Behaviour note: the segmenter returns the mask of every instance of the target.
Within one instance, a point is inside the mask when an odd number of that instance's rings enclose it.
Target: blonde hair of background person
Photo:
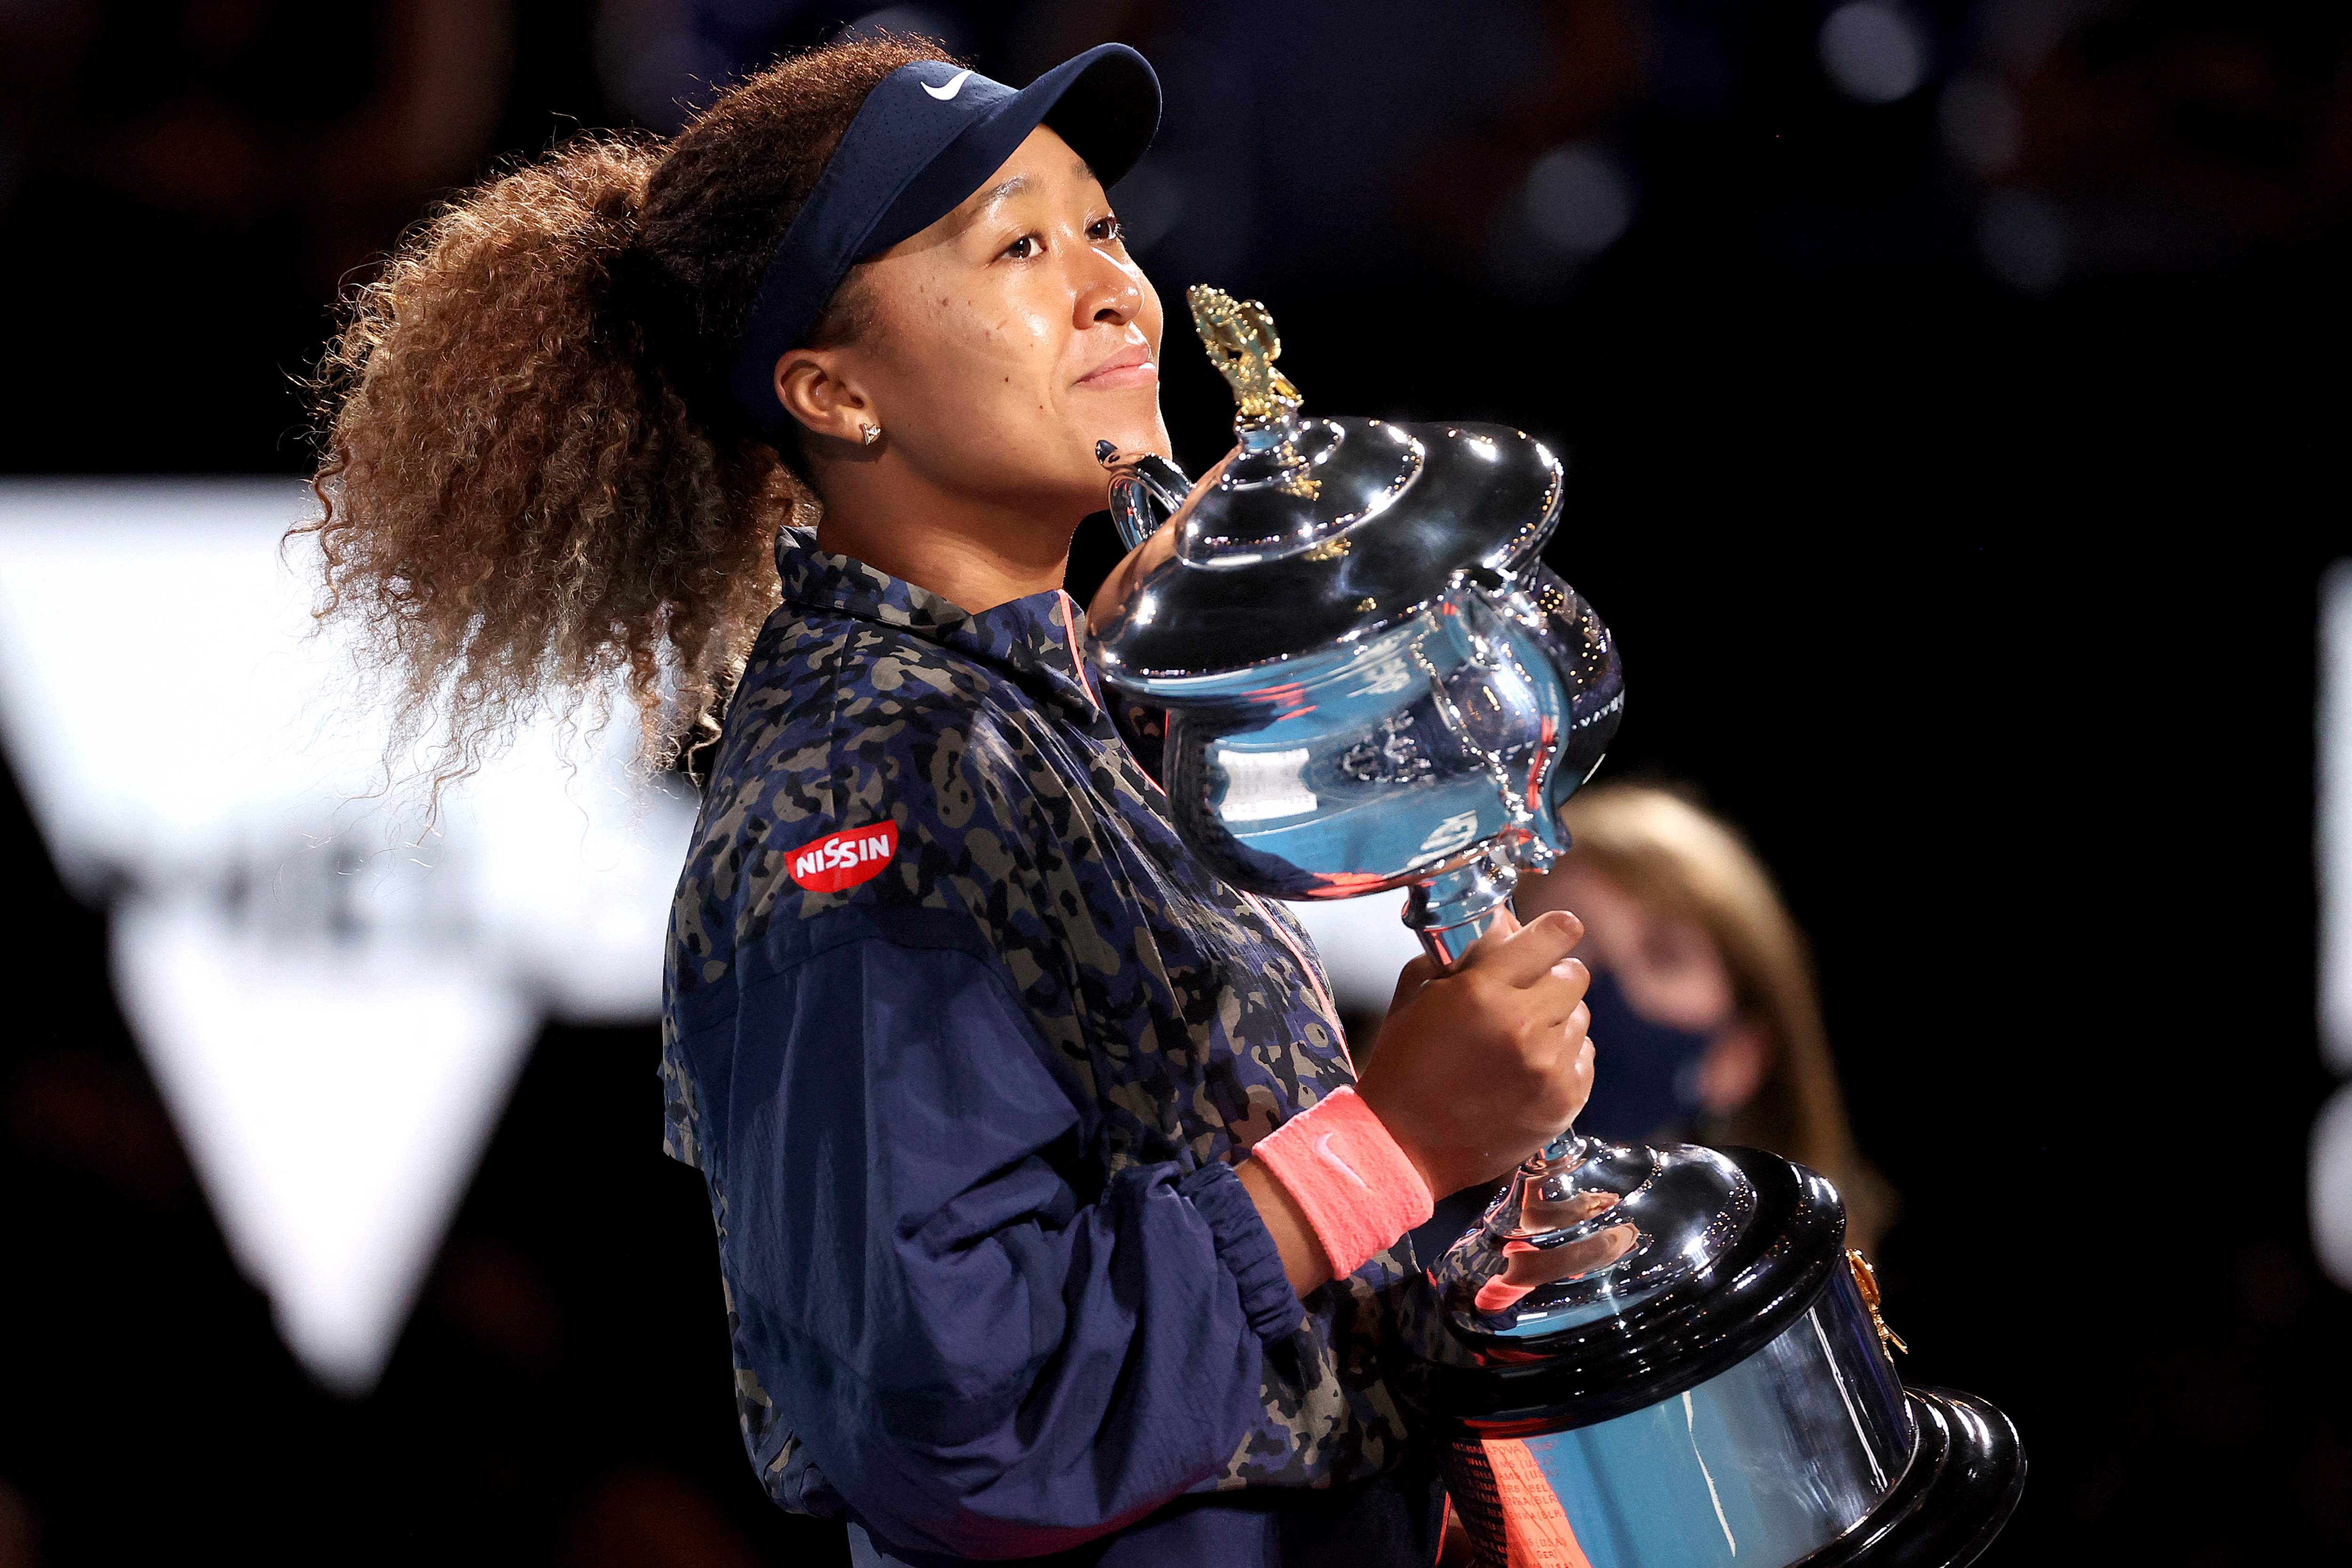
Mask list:
[[[1655,785],[1613,782],[1578,793],[1562,811],[1575,846],[1553,875],[1523,880],[1517,902],[1524,918],[1569,904],[1569,884],[1589,876],[1604,879],[1662,921],[1696,925],[1724,966],[1738,1021],[1746,1026],[1757,1057],[1727,1072],[1702,1073],[1702,1098],[1732,1100],[1706,1106],[1699,1134],[1707,1142],[1764,1147],[1809,1165],[1832,1179],[1847,1202],[1850,1245],[1873,1249],[1894,1217],[1895,1194],[1856,1147],[1826,1036],[1809,948],[1765,866],[1734,827],[1675,792]],[[1605,934],[1600,910],[1579,910],[1593,921],[1595,946]],[[1601,1038],[1599,1072],[1606,1074],[1608,1041]],[[1733,1095],[1721,1091],[1727,1078],[1736,1086]]]

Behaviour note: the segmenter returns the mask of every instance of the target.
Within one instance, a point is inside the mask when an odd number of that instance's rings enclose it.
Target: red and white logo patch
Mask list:
[[[877,876],[893,857],[898,845],[897,823],[886,820],[871,826],[832,833],[789,853],[789,868],[794,880],[804,889],[820,892],[840,891]]]

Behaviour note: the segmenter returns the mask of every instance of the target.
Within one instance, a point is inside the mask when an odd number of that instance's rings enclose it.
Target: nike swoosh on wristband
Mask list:
[[[961,70],[942,87],[934,87],[928,83],[921,84],[925,91],[935,100],[941,101],[950,100],[958,96],[963,84],[972,73],[970,68]]]
[[[1331,1132],[1324,1132],[1318,1140],[1315,1146],[1318,1155],[1342,1173],[1360,1188],[1370,1192],[1370,1184],[1329,1146],[1335,1134]]]

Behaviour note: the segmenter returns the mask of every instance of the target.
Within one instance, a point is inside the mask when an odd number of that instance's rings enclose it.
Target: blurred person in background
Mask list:
[[[1150,141],[1159,92],[1140,55],[1103,45],[1013,92],[917,41],[882,36],[796,55],[724,94],[671,139],[581,140],[451,203],[358,297],[327,367],[331,423],[317,480],[328,595],[405,682],[405,732],[442,732],[441,778],[462,774],[537,710],[633,697],[656,765],[698,745],[709,783],[673,910],[662,1064],[669,1151],[703,1172],[718,1226],[744,1444],[769,1494],[788,1510],[844,1518],[859,1563],[1023,1559],[1081,1549],[1100,1568],[1244,1562],[1375,1568],[1433,1561],[1444,1510],[1433,1464],[1383,1380],[1381,1343],[1433,1197],[1499,1176],[1573,1118],[1591,1082],[1574,916],[1502,921],[1446,974],[1410,971],[1359,1080],[1313,950],[1290,916],[1215,880],[1186,851],[1077,658],[1083,617],[1062,589],[1072,531],[1106,500],[1095,443],[1166,453],[1157,372],[1164,315],[1104,193]]]
[[[1764,865],[1734,827],[1670,789],[1631,782],[1598,784],[1576,795],[1562,812],[1574,846],[1550,873],[1522,879],[1515,902],[1523,918],[1572,909],[1589,931],[1580,954],[1591,967],[1591,1031],[1601,1065],[1579,1130],[1618,1142],[1693,1141],[1767,1148],[1827,1174],[1847,1200],[1850,1246],[1873,1250],[1894,1216],[1894,1194],[1857,1149],[1844,1108],[1805,942]]]

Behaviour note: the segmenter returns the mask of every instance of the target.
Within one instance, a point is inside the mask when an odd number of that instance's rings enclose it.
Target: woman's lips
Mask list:
[[[1079,387],[1102,390],[1155,386],[1158,379],[1157,369],[1147,348],[1141,345],[1131,345],[1113,355],[1076,382]]]

